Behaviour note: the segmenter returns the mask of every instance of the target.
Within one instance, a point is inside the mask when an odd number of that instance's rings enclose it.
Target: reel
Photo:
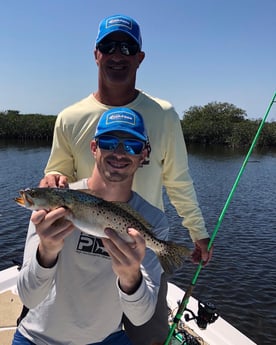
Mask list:
[[[216,321],[219,316],[219,315],[215,306],[213,303],[209,302],[204,303],[200,301],[198,301],[198,315],[196,316],[193,312],[193,311],[187,308],[185,309],[189,314],[184,314],[185,321],[187,322],[195,319],[199,328],[204,329],[206,329],[208,325]]]

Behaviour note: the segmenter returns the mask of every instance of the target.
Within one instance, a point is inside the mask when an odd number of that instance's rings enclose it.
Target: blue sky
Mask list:
[[[249,119],[262,118],[276,90],[276,0],[141,0],[137,1],[125,0],[11,0],[0,2],[0,111],[11,109],[26,113],[56,114],[67,106],[95,91],[97,87],[97,69],[93,55],[93,48],[99,22],[105,16],[121,13],[134,17],[140,23],[143,39],[143,49],[147,55],[138,71],[137,87],[153,95],[170,101],[175,107],[181,119],[184,111],[193,106],[201,106],[214,101],[231,103],[245,110]],[[270,112],[269,120],[276,120],[276,105]]]

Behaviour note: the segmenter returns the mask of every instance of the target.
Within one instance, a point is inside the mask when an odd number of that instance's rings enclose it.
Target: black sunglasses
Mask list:
[[[100,52],[104,54],[112,54],[116,52],[117,47],[119,47],[121,54],[128,56],[133,55],[135,55],[139,50],[139,45],[135,43],[131,42],[132,43],[120,41],[102,41],[96,45],[96,49],[99,49]]]

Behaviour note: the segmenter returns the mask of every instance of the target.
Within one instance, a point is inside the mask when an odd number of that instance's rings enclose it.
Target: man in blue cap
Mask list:
[[[136,328],[149,321],[154,313],[158,297],[162,269],[158,259],[154,252],[146,247],[142,234],[131,228],[127,231],[133,243],[125,242],[113,229],[105,229],[106,238],[101,239],[82,232],[73,226],[71,222],[65,218],[69,211],[62,207],[50,211],[40,210],[32,214],[24,252],[24,260],[18,281],[18,291],[23,303],[30,309],[20,323],[13,340],[13,345],[37,345],[42,344],[57,345],[133,345],[123,329],[122,318],[125,314]],[[73,189],[87,189],[96,196],[108,201],[119,202],[118,206],[127,203],[140,214],[151,224],[154,236],[162,240],[167,240],[169,230],[167,218],[161,210],[151,205],[132,189],[132,182],[135,173],[149,156],[150,150],[149,140],[142,116],[138,112],[125,108],[113,108],[103,113],[97,126],[94,138],[89,145],[91,154],[96,163],[90,176],[69,185]],[[167,332],[168,325],[166,321],[165,326]]]
[[[51,154],[45,170],[46,177],[41,181],[41,186],[64,186],[69,182],[89,176],[91,169],[94,164],[89,147],[89,143],[91,136],[95,131],[98,119],[104,111],[114,107],[128,107],[142,114],[150,137],[152,150],[150,164],[145,160],[143,164],[143,169],[139,169],[134,177],[133,188],[148,201],[163,210],[162,187],[165,187],[170,200],[183,220],[183,224],[188,230],[195,247],[192,258],[196,264],[202,259],[207,264],[211,257],[212,250],[208,251],[209,236],[198,204],[192,180],[189,173],[187,153],[179,117],[170,103],[149,95],[135,87],[137,70],[144,59],[145,54],[142,50],[142,41],[140,28],[137,22],[132,18],[121,14],[109,16],[101,21],[96,39],[94,53],[95,60],[98,67],[98,89],[85,98],[62,111],[57,117]],[[166,311],[164,299],[166,295],[165,284],[158,302],[156,312],[152,320],[140,328],[132,327],[126,323],[126,328],[136,345],[152,344],[149,339],[163,343],[166,331],[164,327]]]

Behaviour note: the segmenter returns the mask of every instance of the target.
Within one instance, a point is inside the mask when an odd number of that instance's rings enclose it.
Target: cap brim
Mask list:
[[[96,40],[96,46],[99,43],[105,38],[111,34],[117,32],[121,32],[127,35],[133,39],[139,46],[141,49],[140,43],[135,36],[130,33],[129,32],[122,29],[114,28],[114,30],[110,30],[109,32],[104,34]]]
[[[139,133],[135,132],[137,131],[132,131],[130,128],[129,130],[121,129],[118,127],[115,129],[111,129],[103,130],[99,131],[95,137],[96,138],[104,134],[110,133],[116,131],[122,132],[130,134],[136,138],[146,142],[148,139],[148,138]]]

